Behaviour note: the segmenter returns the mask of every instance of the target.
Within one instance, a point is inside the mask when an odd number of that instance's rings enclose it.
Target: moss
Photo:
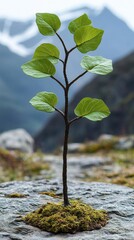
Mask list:
[[[28,196],[28,195],[20,193],[15,192],[13,193],[4,195],[8,198],[24,198]]]
[[[50,170],[50,165],[44,161],[44,157],[43,153],[37,152],[33,154],[22,153],[22,152],[17,151],[13,151],[11,152],[7,150],[3,149],[0,148],[0,182],[3,182],[17,180],[24,180],[26,176],[27,177],[31,179],[32,177],[32,179],[36,178],[36,176],[40,175],[42,170],[44,171]]]
[[[109,158],[110,156],[113,160],[115,162],[120,165],[125,167],[129,167],[133,166],[134,162],[134,149],[129,149],[127,150],[114,150],[109,153]]]
[[[100,144],[99,144],[96,142],[90,142],[92,143],[87,144],[89,143],[86,144],[82,147],[81,147],[80,151],[83,153],[94,153],[100,150]]]
[[[60,196],[58,195],[53,191],[49,192],[39,192],[39,194],[43,195],[47,195],[54,198],[60,198]]]
[[[17,162],[16,157],[7,150],[5,149],[0,148],[0,165],[4,168],[6,168],[8,166],[10,168],[14,168]]]
[[[102,140],[94,141],[87,143],[80,148],[80,152],[85,153],[96,153],[102,151],[108,151],[112,149],[114,149],[115,145],[118,141],[118,138],[116,137],[114,137],[111,139]]]
[[[106,170],[103,169],[103,167],[99,167],[99,169],[96,167],[92,168],[92,174],[88,173],[88,171],[86,171],[84,175],[83,180],[89,182],[95,181],[96,182],[103,182],[117,184],[127,186],[133,188],[134,188],[134,167],[131,167],[133,166],[127,168],[123,166],[122,166],[116,171],[114,171],[114,168],[117,168],[113,164],[113,171],[110,172]]]
[[[107,213],[103,210],[96,210],[94,209],[90,206],[81,202],[76,200],[72,200],[70,205],[66,207],[63,206],[62,203],[54,204],[56,203],[49,203],[43,206],[35,211],[24,216],[23,219],[26,223],[39,228],[45,231],[51,232],[54,233],[75,233],[79,231],[86,231],[90,230],[99,229],[107,224],[108,218]]]

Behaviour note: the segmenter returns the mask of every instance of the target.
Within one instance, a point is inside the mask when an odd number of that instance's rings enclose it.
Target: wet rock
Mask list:
[[[27,132],[23,129],[15,129],[17,130],[12,130],[5,132],[1,134],[0,135],[0,147],[10,150],[18,150],[23,152],[32,153],[33,151],[34,140],[33,139],[28,132]]]
[[[56,235],[46,232],[44,232],[36,228],[26,224],[21,220],[21,216],[25,215],[27,213],[36,209],[47,202],[55,202],[60,200],[56,199],[47,195],[42,195],[38,192],[51,191],[62,192],[62,185],[56,180],[51,181],[39,180],[41,181],[23,182],[13,182],[5,183],[0,185],[0,229],[0,239],[5,240],[17,239],[18,240],[42,240],[46,239],[55,240],[61,240],[65,239],[70,240],[114,240],[134,240],[134,190],[130,188],[109,184],[101,183],[86,183],[82,182],[74,181],[69,182],[69,197],[74,199],[80,198],[84,202],[93,206],[94,208],[107,210],[109,214],[109,223],[103,228],[99,230],[87,232],[83,232],[72,235],[73,234],[60,234]],[[22,199],[18,198],[11,199],[5,197],[5,194],[9,194],[12,192],[19,192],[28,195],[27,197]]]

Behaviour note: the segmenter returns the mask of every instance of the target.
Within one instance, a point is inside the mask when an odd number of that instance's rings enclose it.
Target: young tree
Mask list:
[[[52,44],[48,43],[44,43],[39,46],[35,51],[32,60],[26,63],[22,67],[23,71],[28,75],[35,78],[42,78],[49,77],[60,85],[64,92],[65,102],[64,111],[62,111],[56,107],[58,100],[57,96],[51,92],[40,92],[30,100],[30,102],[34,108],[40,111],[46,112],[50,113],[56,111],[63,117],[65,125],[64,135],[63,156],[63,186],[64,206],[70,205],[69,204],[67,182],[67,159],[68,143],[69,131],[71,124],[83,117],[89,120],[94,121],[99,121],[108,116],[110,113],[109,109],[103,101],[104,100],[87,97],[83,98],[78,104],[75,109],[74,112],[76,116],[74,119],[69,120],[69,91],[72,85],[80,78],[89,72],[98,74],[102,75],[106,75],[112,71],[112,60],[104,58],[100,56],[84,56],[81,61],[81,66],[84,70],[81,74],[74,79],[68,79],[67,65],[70,54],[76,49],[84,54],[88,52],[96,50],[100,43],[104,32],[103,30],[93,27],[91,21],[88,16],[84,14],[69,23],[68,29],[74,38],[74,47],[68,50],[64,41],[58,33],[58,31],[61,25],[60,19],[57,15],[48,13],[36,13],[36,22],[39,30],[42,35],[47,36],[51,36],[56,35],[59,39],[64,49],[65,54],[63,59],[60,58],[60,52],[57,47]],[[56,70],[55,65],[59,60],[63,65],[63,69],[64,83],[55,77]]]

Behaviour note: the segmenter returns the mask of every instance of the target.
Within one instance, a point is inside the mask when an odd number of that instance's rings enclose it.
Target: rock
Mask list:
[[[18,150],[23,152],[32,153],[33,151],[34,140],[33,139],[28,132],[27,132],[23,129],[15,129],[17,130],[12,130],[5,132],[1,134],[0,135],[0,147],[3,148],[10,150]]]
[[[134,148],[134,135],[129,135],[131,136],[121,137],[120,138],[118,142],[115,146],[116,149],[123,150],[127,150],[133,148]]]
[[[72,143],[68,144],[68,152],[71,153],[76,153],[80,151],[81,147],[83,147],[83,144],[79,143]]]
[[[80,155],[79,157],[77,156],[69,156],[68,159],[69,165],[73,167],[75,166],[79,166],[81,168],[90,168],[96,166],[103,166],[103,165],[111,163],[111,158],[98,156],[81,155]]]
[[[85,154],[68,154],[68,178],[71,179],[77,179],[84,178],[85,174],[85,170],[89,172],[93,172],[92,168],[95,167],[106,166],[112,164],[112,162],[111,158],[107,157],[96,156],[92,156]],[[52,169],[51,177],[57,178],[58,176],[58,179],[61,179],[62,175],[62,170],[63,164],[62,166],[63,161],[62,156],[46,155],[44,157],[44,161],[49,164],[51,164],[51,171]]]
[[[99,141],[110,140],[108,141],[113,140],[114,136],[109,134],[103,134],[99,136],[98,141]]]
[[[46,232],[44,232],[36,228],[26,224],[21,220],[21,216],[23,216],[28,213],[36,209],[42,205],[49,201],[54,202],[59,201],[58,199],[45,195],[39,194],[39,192],[50,191],[62,192],[62,185],[56,180],[51,181],[39,180],[41,181],[23,182],[12,182],[0,184],[0,213],[0,239],[7,240],[11,239],[24,240],[49,240],[61,240],[65,239],[70,240],[115,240],[134,240],[134,190],[130,188],[115,185],[111,184],[99,183],[86,183],[82,182],[74,181],[69,182],[69,197],[74,199],[80,198],[84,202],[93,206],[94,208],[107,210],[109,214],[109,223],[103,228],[99,230],[79,233],[73,235],[71,234],[60,234],[56,235]],[[4,194],[9,194],[12,192],[19,192],[28,195],[26,198],[6,198]]]

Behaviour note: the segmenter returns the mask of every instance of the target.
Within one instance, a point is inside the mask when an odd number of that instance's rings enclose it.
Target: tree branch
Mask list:
[[[58,60],[64,64],[64,61],[61,59]]]
[[[88,71],[84,71],[83,73],[78,76],[73,80],[69,83],[69,87],[80,78],[86,74],[87,72]]]
[[[75,49],[78,47],[76,46],[75,46],[69,50],[68,53],[69,54]]]
[[[60,58],[60,60],[63,64],[63,72],[65,80],[66,86],[67,88],[68,86],[68,80],[66,72],[66,68],[68,57],[69,54],[65,44],[63,40],[57,32],[56,34],[57,36],[61,42],[63,46],[65,53],[65,59],[63,62]],[[64,89],[65,91],[65,86]]]
[[[65,53],[67,53],[67,49],[63,40],[57,32],[56,33],[57,37],[58,37],[62,44],[65,51]]]
[[[75,117],[75,118],[69,121],[69,125],[70,125],[74,122],[82,118],[83,117]]]
[[[55,108],[55,112],[56,111],[62,115],[62,117],[64,117],[64,113],[59,109]]]
[[[57,79],[53,76],[50,77],[54,80],[65,90],[65,86]]]

